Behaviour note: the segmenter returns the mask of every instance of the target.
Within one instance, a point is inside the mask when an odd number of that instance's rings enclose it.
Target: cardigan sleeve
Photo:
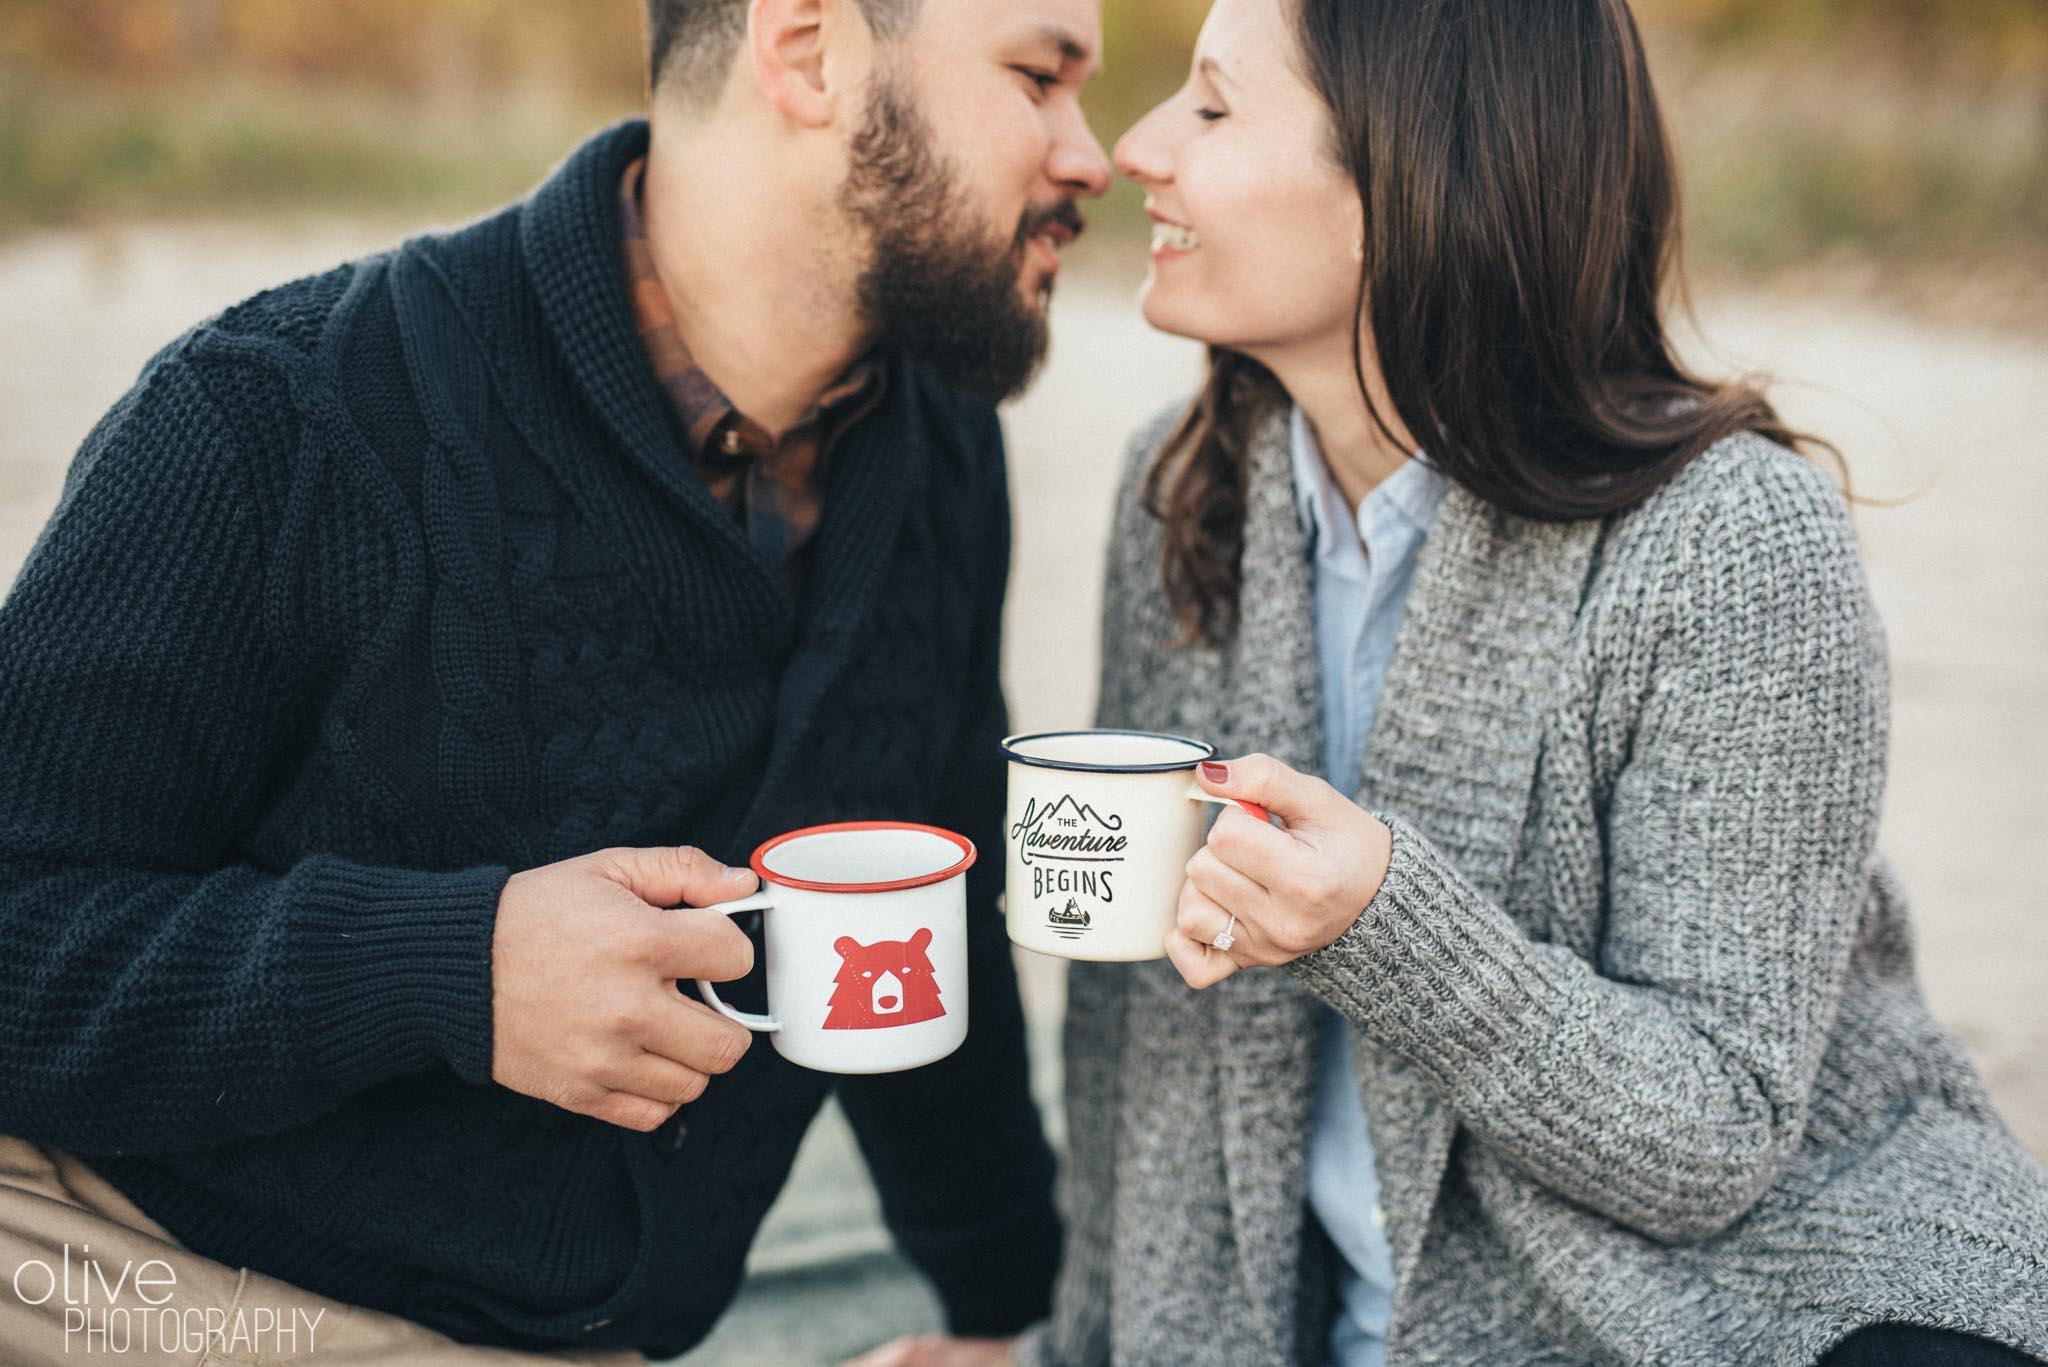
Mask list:
[[[1769,1188],[1801,1140],[1815,1079],[1835,1014],[1876,837],[1885,763],[1888,687],[1883,645],[1842,501],[1819,472],[1790,460],[1755,463],[1720,486],[1655,578],[1630,649],[1649,652],[1648,689],[1605,816],[1607,917],[1595,960],[1527,938],[1501,907],[1479,893],[1422,833],[1391,812],[1394,858],[1380,891],[1349,932],[1289,969],[1375,1041],[1421,1066],[1472,1134],[1551,1190],[1660,1241],[1703,1239],[1735,1222]]]
[[[318,726],[321,669],[266,619],[264,534],[246,460],[187,343],[162,355],[80,448],[59,502],[0,611],[0,1020],[0,1131],[82,1152],[173,1151],[281,1129],[319,1115],[375,1081],[443,1064],[479,1084],[490,1072],[490,939],[505,869],[426,873],[310,856],[286,868],[261,867],[247,855],[249,838]]]

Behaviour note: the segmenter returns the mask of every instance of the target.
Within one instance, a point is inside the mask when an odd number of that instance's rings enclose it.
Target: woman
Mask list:
[[[1215,348],[1199,399],[1137,440],[1115,524],[1106,611],[1101,725],[1200,734],[1237,759],[1203,769],[1204,788],[1272,808],[1277,827],[1226,811],[1189,867],[1167,963],[1073,966],[1067,1033],[1069,1246],[1052,1323],[1018,1347],[1030,1363],[2023,1363],[2048,1353],[2048,1181],[2005,1131],[1960,1046],[1931,1019],[1915,981],[1901,889],[1873,852],[1886,759],[1886,660],[1841,497],[1754,389],[1701,382],[1675,362],[1658,311],[1676,220],[1672,164],[1633,22],[1622,0],[1217,0],[1186,87],[1124,138],[1117,155],[1157,221],[1146,318]]]

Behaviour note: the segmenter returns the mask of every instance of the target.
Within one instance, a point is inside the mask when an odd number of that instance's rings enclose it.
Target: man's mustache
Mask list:
[[[1057,225],[1067,229],[1073,239],[1078,239],[1085,231],[1086,221],[1074,200],[1068,199],[1046,208],[1028,211],[1021,222],[1015,243],[1016,248],[1021,251],[1024,246],[1047,227]]]

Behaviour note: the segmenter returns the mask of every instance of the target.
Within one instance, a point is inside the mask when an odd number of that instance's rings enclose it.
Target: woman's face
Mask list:
[[[1187,84],[1130,130],[1116,147],[1115,166],[1145,189],[1155,237],[1141,306],[1153,327],[1266,359],[1339,345],[1348,356],[1355,324],[1363,213],[1355,183],[1334,160],[1328,110],[1303,76],[1287,6],[1272,0],[1217,0],[1202,30]]]

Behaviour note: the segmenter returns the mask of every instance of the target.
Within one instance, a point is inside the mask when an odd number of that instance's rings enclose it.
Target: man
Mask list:
[[[589,141],[531,198],[472,226],[258,296],[173,343],[93,432],[0,617],[0,1210],[0,1360],[34,1364],[120,1344],[180,1361],[483,1362],[560,1349],[605,1362],[679,1353],[700,1340],[736,1291],[749,1243],[832,1079],[793,1067],[677,988],[750,972],[748,936],[702,906],[751,891],[744,856],[767,835],[865,816],[939,822],[995,845],[1002,808],[997,644],[1009,540],[1001,436],[989,402],[1021,388],[1043,350],[1050,282],[1109,170],[1077,104],[1098,44],[1099,0],[650,0],[651,116]],[[932,1277],[954,1332],[999,1336],[1042,1315],[1057,1247],[1048,1151],[1026,1091],[1018,997],[993,902],[1002,862],[984,856],[972,875],[972,1028],[961,1052],[926,1069],[839,1085],[901,1246]]]

